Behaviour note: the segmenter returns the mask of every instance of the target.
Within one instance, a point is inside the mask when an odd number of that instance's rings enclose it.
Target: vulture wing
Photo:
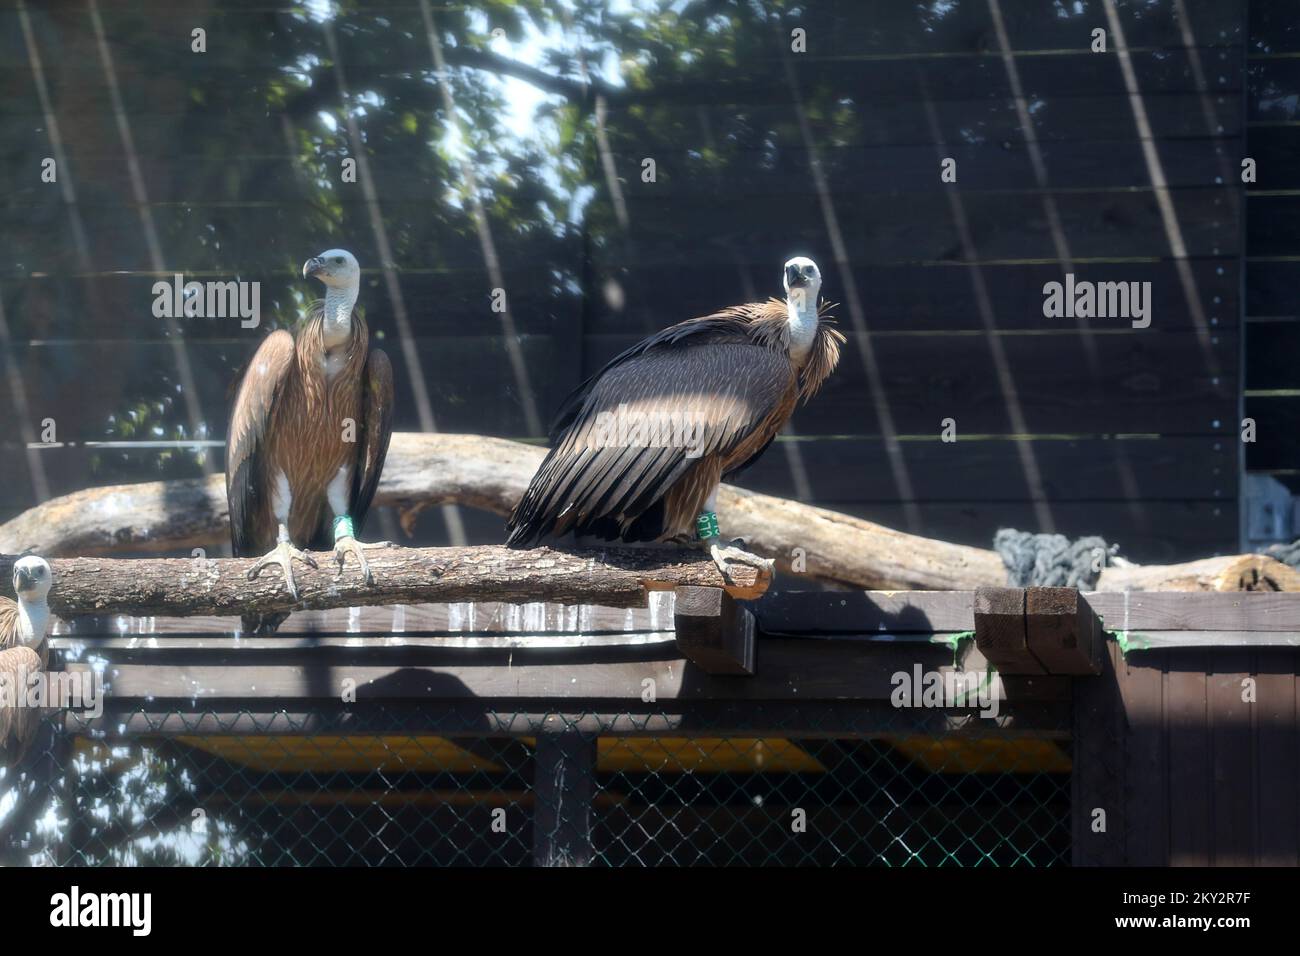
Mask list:
[[[40,710],[26,706],[10,707],[5,705],[4,697],[0,697],[0,766],[16,764],[21,759],[37,730],[41,717]],[[25,695],[29,676],[43,670],[43,663],[39,654],[31,648],[19,645],[0,650],[0,685],[5,685],[13,695]],[[17,605],[11,600],[0,598],[0,647],[7,643],[5,635],[17,635]]]
[[[788,358],[777,350],[752,341],[741,322],[724,317],[709,317],[672,326],[617,357],[573,394],[561,410],[553,436],[553,446],[510,519],[508,544],[524,547],[545,536],[572,532],[631,540],[655,537],[658,529],[632,530],[633,523],[694,469],[708,466],[713,456],[753,458],[767,441],[760,427],[777,411],[793,383]],[[602,413],[660,426],[659,443],[652,444],[648,433],[639,440],[633,431],[624,437],[612,432]],[[667,423],[680,423],[683,430],[676,436],[663,433]],[[692,436],[691,446],[675,437]]]
[[[370,349],[362,384],[363,421],[358,443],[359,449],[358,464],[354,471],[350,510],[355,529],[359,534],[376,490],[384,464],[392,433],[393,379],[391,363],[383,350]]]
[[[263,496],[271,492],[259,482],[261,457],[265,452],[266,433],[275,400],[294,359],[295,347],[292,335],[287,330],[279,330],[269,335],[258,349],[244,374],[232,408],[228,431],[226,463],[227,494],[233,551],[237,557],[258,553],[256,521],[264,503]]]
[[[10,707],[0,700],[0,765],[12,765],[21,760],[36,732],[41,718],[41,709],[25,706]],[[25,695],[29,676],[41,672],[42,668],[39,655],[31,647],[19,646],[0,652],[0,682],[8,685],[14,695]]]

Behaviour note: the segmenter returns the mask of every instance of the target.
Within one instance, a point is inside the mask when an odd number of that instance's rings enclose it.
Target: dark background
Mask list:
[[[141,442],[223,439],[229,383],[270,327],[291,322],[315,289],[299,275],[303,260],[332,245],[352,249],[365,269],[360,304],[398,376],[396,426],[540,440],[562,396],[608,357],[648,332],[696,314],[780,291],[780,264],[793,253],[815,257],[849,343],[836,375],[742,484],[932,536],[988,547],[998,526],[1104,536],[1137,561],[1174,561],[1239,549],[1245,469],[1293,484],[1300,473],[1296,308],[1300,33],[1294,4],[1280,0],[1114,0],[1115,31],[1103,0],[994,0],[513,4],[340,3],[331,17],[282,0],[2,3],[0,17],[0,522],[46,498],[90,485],[194,476],[222,467],[222,452],[142,446]],[[1041,286],[1069,271],[1089,281],[1152,281],[1153,325],[1043,318]],[[155,319],[151,285],[179,271],[189,280],[260,280],[264,326],[246,331],[235,319]],[[419,518],[417,543],[501,541],[501,520],[464,509],[430,509]],[[521,114],[509,76],[546,94]],[[27,450],[51,417],[62,447]],[[1258,420],[1258,442],[1239,442],[1241,415]],[[59,158],[57,186],[39,180],[45,156]],[[958,184],[940,183],[939,160],[957,159]],[[1258,183],[1242,186],[1241,157],[1258,160]],[[357,183],[340,182],[343,157],[360,159]],[[1109,53],[1089,52],[1093,28],[1107,28]],[[806,29],[808,53],[790,53],[792,28]],[[495,286],[507,291],[509,316],[490,310]],[[390,514],[366,536],[400,537]],[[207,29],[207,53],[190,52],[192,28]],[[961,440],[940,442],[941,420],[952,417]],[[642,158],[656,159],[657,182],[641,182]]]

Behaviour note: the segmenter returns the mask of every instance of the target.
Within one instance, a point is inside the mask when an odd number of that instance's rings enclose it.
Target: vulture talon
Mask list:
[[[255,580],[264,568],[272,564],[278,565],[281,569],[289,593],[295,601],[299,599],[299,594],[292,570],[292,561],[295,557],[312,569],[318,569],[318,563],[311,555],[296,548],[289,541],[282,541],[271,551],[258,560],[247,573],[248,580]]]
[[[774,567],[774,560],[763,558],[733,546],[725,546],[714,543],[709,546],[709,552],[720,572],[728,584],[736,585],[732,569],[736,566],[747,566],[771,573]]]
[[[374,585],[374,577],[364,553],[364,549],[395,547],[391,542],[381,542],[370,544],[359,543],[353,537],[345,536],[336,541],[334,551],[337,568],[336,580],[341,576],[346,564],[346,556],[349,552],[354,555],[358,562],[365,584]]]

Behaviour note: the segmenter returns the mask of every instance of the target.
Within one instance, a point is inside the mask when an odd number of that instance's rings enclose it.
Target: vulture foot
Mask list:
[[[365,549],[376,549],[397,547],[391,542],[361,543],[348,535],[336,540],[334,552],[337,569],[336,579],[341,576],[345,566],[347,553],[352,553],[356,558],[366,585],[374,585],[374,578],[364,554]]]
[[[311,555],[294,547],[287,541],[282,541],[270,552],[258,560],[246,575],[250,581],[256,579],[264,568],[271,564],[278,564],[281,568],[288,591],[295,601],[300,597],[292,570],[292,560],[296,558],[313,569],[318,567],[317,563]]]
[[[724,546],[718,543],[711,543],[709,547],[709,552],[720,572],[729,584],[735,583],[731,568],[741,565],[752,567],[770,572],[774,569],[774,561],[750,553],[734,546]]]

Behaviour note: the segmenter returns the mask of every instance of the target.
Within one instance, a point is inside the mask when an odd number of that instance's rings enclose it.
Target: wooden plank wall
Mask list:
[[[1247,51],[1246,154],[1257,161],[1257,182],[1247,185],[1244,319],[1245,351],[1245,413],[1257,421],[1257,441],[1246,445],[1246,470],[1273,475],[1294,493],[1300,490],[1300,431],[1294,426],[1300,414],[1300,376],[1293,358],[1300,353],[1300,307],[1296,304],[1300,283],[1300,167],[1295,160],[1300,149],[1300,29],[1293,5],[1279,0],[1252,0],[1250,7],[1250,44]]]
[[[3,164],[3,357],[19,375],[29,429],[55,418],[61,442],[101,439],[127,418],[137,438],[183,434],[192,405],[212,439],[223,437],[227,384],[261,336],[199,319],[183,327],[194,387],[179,381],[175,342],[151,315],[148,214],[169,270],[262,281],[263,309],[292,314],[303,283],[290,268],[328,239],[349,246],[369,268],[362,295],[373,330],[398,352],[397,288],[438,429],[535,438],[565,392],[618,350],[669,322],[780,289],[779,262],[795,251],[817,257],[849,342],[837,375],[742,483],[935,536],[988,547],[998,526],[1103,535],[1140,561],[1173,561],[1236,548],[1242,216],[1237,168],[1244,132],[1245,0],[1115,0],[1122,32],[1106,55],[1088,51],[1092,28],[1110,26],[1102,0],[1060,6],[967,0],[942,7],[823,2],[800,14],[809,52],[788,54],[788,23],[725,70],[628,93],[607,103],[602,157],[589,109],[568,156],[593,193],[571,230],[488,211],[518,336],[510,339],[486,306],[490,275],[470,217],[445,203],[458,172],[444,163],[442,183],[411,176],[400,133],[363,116],[378,212],[393,243],[394,273],[384,274],[370,207],[356,191],[337,194],[306,231],[301,206],[319,201],[286,138],[320,130],[316,117],[248,101],[249,81],[289,56],[323,56],[323,38],[272,5],[179,0],[140,11],[104,7],[102,17],[148,202],[139,204],[91,23],[80,4],[53,4],[32,13],[36,46],[70,166],[88,259],[62,197],[30,174],[51,150],[47,115],[23,28],[12,5],[0,8],[1,108],[11,162]],[[341,57],[354,92],[397,71],[428,68],[419,9],[393,0],[345,17]],[[100,483],[194,474],[198,465],[182,452],[64,448],[36,452],[51,495]],[[1064,258],[1082,280],[1152,282],[1152,327],[1043,317],[1041,286],[1065,273]],[[186,36],[196,16],[220,29],[266,23],[265,51],[214,44],[203,62],[145,41],[171,25]],[[0,424],[0,520],[30,506],[41,493],[19,428]],[[398,428],[419,429],[423,421],[407,365],[398,360]],[[463,512],[469,542],[500,540],[499,519]],[[422,516],[415,543],[443,543],[450,531],[436,508]],[[681,15],[698,45],[715,4],[694,4]],[[383,37],[386,66],[365,62],[352,44]],[[318,69],[319,110],[336,109],[329,69]],[[938,182],[941,156],[958,160],[957,186]],[[958,442],[938,440],[943,419],[956,419]],[[643,158],[657,160],[656,182],[641,181]],[[1116,46],[1126,45],[1135,88],[1129,86]],[[510,196],[517,209],[531,198],[522,187]]]
[[[1300,654],[1284,648],[1173,649],[1131,652],[1126,660],[1112,641],[1103,676],[1075,681],[1073,862],[1077,865],[1300,865]],[[1105,811],[1105,832],[1093,829],[1098,809]]]

